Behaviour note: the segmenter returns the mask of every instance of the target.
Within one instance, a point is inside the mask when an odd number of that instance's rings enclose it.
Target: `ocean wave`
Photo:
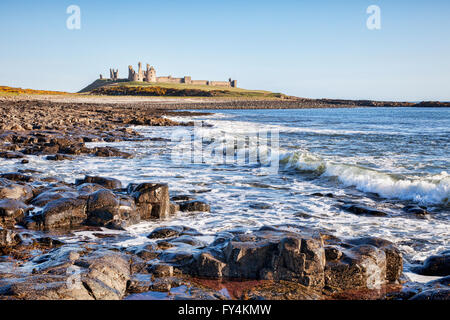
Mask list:
[[[280,162],[286,169],[294,169],[301,172],[309,172],[317,174],[320,177],[336,178],[343,186],[347,187],[352,186],[361,191],[366,192],[376,193],[385,198],[407,200],[423,204],[432,204],[449,205],[450,193],[450,176],[447,172],[443,172],[437,175],[431,175],[424,177],[400,177],[400,176],[354,165],[335,163],[323,159],[316,155],[311,154],[305,151],[298,151],[280,155]]]

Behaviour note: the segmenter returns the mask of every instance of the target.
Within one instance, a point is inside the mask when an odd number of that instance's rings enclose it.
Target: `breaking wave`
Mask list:
[[[397,175],[382,172],[367,168],[346,164],[334,163],[323,159],[307,152],[293,152],[280,155],[280,164],[289,169],[293,169],[303,172],[314,173],[321,177],[326,177],[335,178],[343,185],[347,187],[352,186],[363,192],[376,193],[385,198],[392,199],[408,200],[423,204],[432,204],[449,205],[450,193],[450,175],[445,171],[437,175],[432,175],[425,177],[400,177]]]

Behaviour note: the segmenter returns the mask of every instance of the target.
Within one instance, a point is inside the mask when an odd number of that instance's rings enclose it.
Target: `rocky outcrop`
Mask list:
[[[128,191],[135,201],[137,209],[140,215],[141,219],[145,220],[152,219],[164,219],[170,217],[170,211],[169,190],[167,184],[147,183],[143,183],[138,185],[131,185],[128,187]]]
[[[303,228],[296,231],[265,227],[250,233],[240,233],[234,234],[226,233],[219,235],[213,243],[194,256],[191,261],[182,267],[183,271],[196,276],[219,279],[224,278],[274,280],[284,280],[298,283],[307,288],[318,290],[325,288],[336,290],[342,290],[362,288],[375,289],[390,282],[394,282],[399,279],[402,271],[402,256],[392,243],[385,240],[374,238],[364,238],[345,240],[334,239],[332,241],[317,231]]]
[[[11,298],[31,300],[115,300],[122,299],[126,292],[127,283],[130,278],[130,264],[126,255],[107,250],[98,250],[89,254],[85,251],[75,248],[62,248],[54,250],[36,260],[28,262],[36,267],[33,275],[9,281],[0,282],[0,291]]]
[[[19,223],[24,219],[25,215],[29,210],[28,206],[22,202],[18,200],[5,199],[0,201],[0,226],[7,228],[12,228]]]

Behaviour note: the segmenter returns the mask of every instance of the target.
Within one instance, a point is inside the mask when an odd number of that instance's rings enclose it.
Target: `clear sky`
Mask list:
[[[240,87],[252,89],[263,89],[311,98],[336,98],[419,101],[424,100],[437,100],[450,101],[450,0],[361,0],[357,1],[317,0],[207,0],[150,0],[106,1],[84,0],[59,1],[0,0],[0,85],[76,92],[96,79],[100,73],[109,78],[109,67],[119,68],[119,77],[127,77],[127,66],[141,61],[155,66],[158,75],[184,76],[191,75],[193,79],[225,80],[230,77],[237,80]],[[66,28],[67,6],[75,4],[81,8],[81,30],[70,30]],[[381,30],[370,30],[366,27],[367,9],[371,4],[381,7]]]

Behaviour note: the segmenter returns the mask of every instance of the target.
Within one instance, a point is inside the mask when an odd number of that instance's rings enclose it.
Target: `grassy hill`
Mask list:
[[[271,99],[288,98],[283,94],[260,90],[248,90],[240,88],[188,84],[166,83],[158,83],[132,82],[124,80],[115,81],[107,80],[97,80],[87,87],[80,91],[80,93],[88,93],[96,95],[129,96],[154,96],[177,97],[210,97],[233,98],[258,98]]]
[[[26,94],[29,95],[67,95],[71,93],[57,91],[39,90],[18,88],[6,86],[0,86],[0,95],[13,95],[11,96],[18,95]]]

